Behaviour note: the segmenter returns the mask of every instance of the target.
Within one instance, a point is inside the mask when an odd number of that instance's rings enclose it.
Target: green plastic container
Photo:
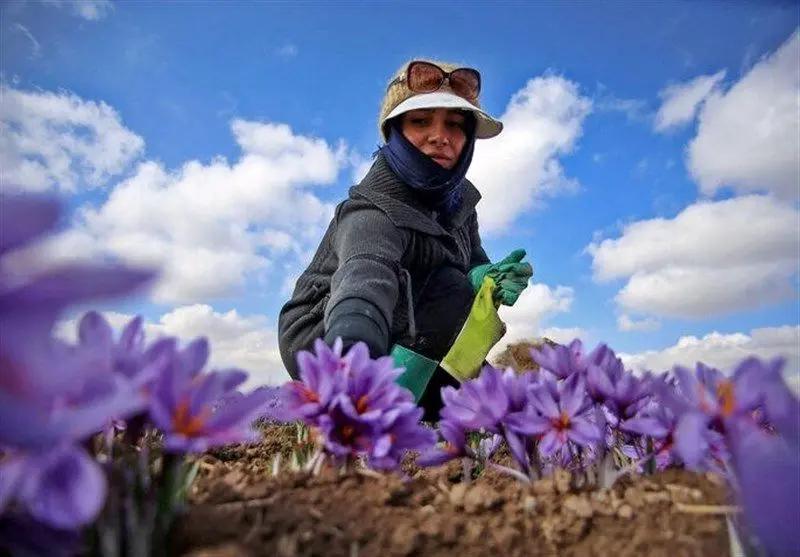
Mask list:
[[[399,385],[411,391],[414,396],[415,402],[419,402],[438,364],[439,363],[419,354],[407,348],[400,345],[395,345],[392,350],[390,355],[393,357],[396,367],[406,368],[403,374],[398,377],[396,381]]]

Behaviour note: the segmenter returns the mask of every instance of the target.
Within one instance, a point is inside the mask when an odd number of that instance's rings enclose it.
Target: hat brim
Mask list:
[[[407,99],[394,108],[384,119],[381,123],[381,128],[386,121],[407,112],[419,109],[440,108],[468,110],[474,113],[476,118],[476,138],[483,139],[497,136],[503,130],[503,124],[463,98],[451,93],[440,91],[435,92],[419,94]]]

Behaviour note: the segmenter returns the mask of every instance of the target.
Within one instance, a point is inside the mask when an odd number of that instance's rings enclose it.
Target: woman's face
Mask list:
[[[464,114],[454,109],[439,108],[413,110],[403,114],[401,124],[402,133],[408,141],[441,166],[447,169],[452,169],[456,164],[466,143],[465,118]]]

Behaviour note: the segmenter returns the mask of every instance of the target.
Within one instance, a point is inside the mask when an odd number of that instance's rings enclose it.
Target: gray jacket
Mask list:
[[[309,349],[315,339],[324,336],[337,312],[346,307],[348,312],[361,314],[376,336],[369,345],[384,355],[395,342],[410,343],[415,339],[414,303],[432,270],[443,265],[453,266],[466,273],[475,266],[490,261],[481,245],[475,206],[482,196],[470,182],[466,181],[461,205],[445,228],[436,220],[436,216],[390,168],[380,154],[365,178],[349,190],[349,198],[336,207],[335,214],[310,264],[298,279],[291,298],[282,308],[278,321],[279,345],[283,361],[292,376],[297,377],[295,355],[298,350]]]

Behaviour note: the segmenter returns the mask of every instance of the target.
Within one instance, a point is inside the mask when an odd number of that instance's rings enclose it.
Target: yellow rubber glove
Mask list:
[[[475,298],[470,312],[462,328],[452,346],[439,365],[446,371],[461,382],[474,378],[480,373],[481,367],[489,351],[502,337],[506,331],[505,325],[499,318],[493,296],[496,287],[492,277],[486,276]]]

